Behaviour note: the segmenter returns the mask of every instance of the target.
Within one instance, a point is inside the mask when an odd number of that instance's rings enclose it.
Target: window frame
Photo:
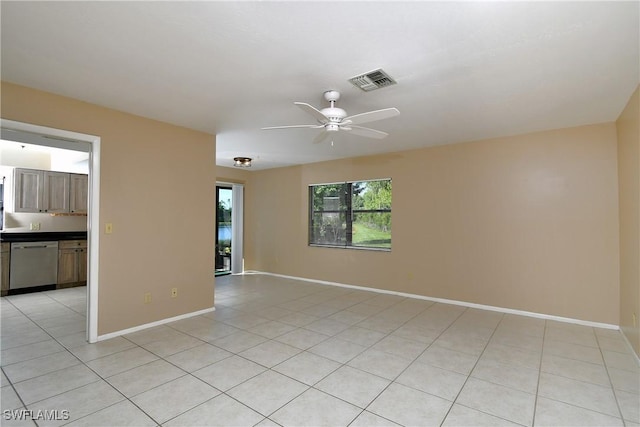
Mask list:
[[[353,244],[353,222],[354,214],[365,213],[392,213],[392,206],[388,209],[353,209],[353,184],[370,182],[387,181],[392,184],[392,177],[384,178],[333,182],[329,183],[309,184],[307,193],[308,199],[308,246],[315,247],[323,247],[343,249],[369,250],[376,251],[391,252],[391,241],[388,247],[364,246]],[[312,242],[312,238],[314,226],[314,214],[335,213],[339,215],[344,215],[344,223],[345,227],[344,244],[333,244]],[[341,204],[336,210],[314,210],[314,195],[313,190],[315,187],[328,186],[331,185],[338,185],[345,186],[338,197]]]

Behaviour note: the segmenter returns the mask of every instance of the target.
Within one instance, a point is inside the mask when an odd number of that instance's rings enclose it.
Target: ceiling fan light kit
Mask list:
[[[252,158],[246,157],[234,157],[234,166],[237,167],[242,167],[246,168],[247,167],[251,167],[251,164]]]
[[[319,110],[309,104],[300,102],[294,102],[294,104],[315,118],[318,124],[265,127],[263,130],[284,129],[299,128],[322,129],[322,132],[315,137],[313,143],[320,143],[327,139],[332,132],[347,131],[353,134],[370,138],[381,139],[389,135],[385,132],[357,125],[361,124],[384,119],[399,115],[401,113],[395,108],[389,108],[362,113],[350,116],[347,115],[346,111],[334,105],[340,98],[340,93],[334,89],[324,92],[324,99],[329,102],[330,106]]]

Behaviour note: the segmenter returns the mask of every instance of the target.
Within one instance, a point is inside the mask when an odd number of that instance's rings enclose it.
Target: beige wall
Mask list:
[[[99,305],[98,331],[100,335],[174,316],[212,307],[214,295],[214,269],[215,163],[215,137],[210,135],[3,82],[2,87],[2,118],[99,136],[101,141],[100,233],[107,222],[113,223],[114,234],[100,236]],[[143,304],[144,292],[152,292],[152,304]],[[171,287],[179,287],[179,298],[170,299]]]
[[[367,157],[252,172],[245,190],[245,267],[250,269],[529,311],[611,324],[619,324],[619,255],[616,137],[616,124],[610,123]],[[393,228],[391,252],[382,252],[311,247],[307,245],[308,206],[307,185],[316,183],[383,178],[393,178]]]
[[[228,167],[216,166],[217,180],[218,182],[233,183],[242,184],[246,183],[250,173],[250,171],[245,169],[232,167],[233,168]]]
[[[619,323],[623,332],[634,348],[636,353],[640,355],[640,328],[637,317],[640,313],[640,162],[640,102],[639,87],[632,96],[623,112],[616,123],[618,136],[618,157],[620,237],[620,316]],[[636,318],[634,324],[634,314]]]

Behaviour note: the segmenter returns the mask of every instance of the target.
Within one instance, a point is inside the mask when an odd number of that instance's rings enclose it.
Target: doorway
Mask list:
[[[232,273],[232,245],[233,235],[232,231],[233,221],[233,190],[232,186],[216,185],[216,230],[215,253],[215,276],[223,275]]]
[[[4,119],[0,119],[1,139],[48,147],[51,147],[73,151],[81,151],[89,153],[88,165],[89,169],[87,226],[88,254],[86,298],[87,326],[86,330],[87,334],[86,338],[91,343],[98,342],[98,305],[99,233],[91,231],[98,228],[99,220],[100,166],[100,137],[96,136]]]

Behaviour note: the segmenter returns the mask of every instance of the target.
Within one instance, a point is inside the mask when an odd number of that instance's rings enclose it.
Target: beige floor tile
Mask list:
[[[348,427],[399,427],[400,425],[384,418],[367,411],[363,411]]]
[[[507,420],[484,413],[480,411],[457,404],[454,404],[448,414],[442,426],[443,427],[458,427],[463,426],[486,427],[497,427],[501,426],[508,427],[516,427],[521,425]]]
[[[350,325],[326,318],[322,318],[318,320],[304,326],[304,328],[310,330],[321,333],[326,335],[333,336],[349,328]]]
[[[622,414],[625,421],[636,423],[640,423],[640,397],[636,394],[617,390],[615,393]]]
[[[16,390],[20,395],[23,401],[27,405],[33,403],[100,380],[100,377],[84,365],[76,365],[59,370],[18,383],[14,385]]]
[[[395,355],[409,360],[413,360],[417,357],[427,348],[426,344],[420,342],[392,335],[388,335],[372,346],[372,349]]]
[[[271,371],[267,371],[227,391],[227,394],[265,416],[268,416],[308,389],[308,386],[278,373]]]
[[[606,414],[613,416],[619,416],[619,412],[615,400],[612,388],[593,384],[542,372],[540,376],[539,390],[538,395],[544,397]]]
[[[135,347],[114,354],[90,361],[86,364],[97,373],[104,378],[109,377],[147,363],[157,360],[157,356],[140,347]]]
[[[302,351],[300,349],[277,341],[270,340],[244,351],[238,355],[240,356],[267,367],[270,368],[288,359]]]
[[[56,291],[0,299],[2,306],[2,406],[21,408],[24,404],[13,389],[35,409],[69,409],[72,425],[242,425],[274,426],[285,425],[373,426],[378,425],[522,425],[621,425],[640,427],[640,369],[618,331],[500,313],[256,274],[216,278],[216,311],[163,325],[95,344],[86,343],[86,292]],[[107,378],[158,418],[152,419],[110,384],[100,379],[96,373]],[[36,425],[31,421],[2,420],[2,425]],[[60,420],[42,425],[58,425],[66,421]],[[54,333],[53,340],[42,329]]]
[[[233,353],[239,353],[264,342],[267,341],[267,338],[244,331],[239,331],[212,341],[211,344]]]
[[[547,354],[545,354],[542,359],[541,371],[561,376],[604,386],[610,386],[610,380],[607,371],[603,365],[590,363]]]
[[[362,410],[357,407],[320,391],[313,389],[309,389],[269,417],[283,427],[309,426],[322,427],[347,426]]]
[[[267,370],[262,366],[238,356],[233,356],[215,363],[206,367],[193,372],[192,374],[220,390],[225,391]]]
[[[234,327],[220,322],[212,322],[214,323],[191,330],[188,333],[188,334],[203,341],[213,341],[224,337],[232,334],[236,332],[240,331],[240,329]]]
[[[305,350],[331,337],[327,335],[302,328],[298,328],[276,338],[275,340],[300,349]]]
[[[606,364],[608,368],[615,368],[632,372],[636,374],[640,374],[640,368],[637,361],[630,352],[624,353],[625,354],[607,350],[603,350],[603,356]]]
[[[531,425],[533,421],[535,399],[535,395],[474,378],[469,378],[455,402],[460,404],[497,417],[513,422],[525,425]]]
[[[186,375],[140,394],[132,398],[133,403],[140,408],[158,423],[163,423],[175,417],[220,394],[220,391],[200,380],[190,375]]]
[[[253,327],[247,330],[250,332],[271,339],[278,337],[292,331],[296,329],[295,326],[280,322],[276,321],[270,321]]]
[[[425,363],[433,366],[467,375],[469,374],[477,362],[478,357],[439,346],[434,344],[429,347],[422,355],[417,358],[417,362]]]
[[[425,426],[440,425],[447,414],[452,404],[452,402],[393,382],[367,409],[367,410],[382,417],[402,425],[409,426]]]
[[[313,387],[328,394],[341,399],[362,408],[366,408],[390,383],[390,381],[369,373],[347,366],[342,366],[319,382]]]
[[[351,366],[384,378],[391,380],[395,379],[411,362],[411,360],[376,350],[370,349],[363,352],[347,363]]]
[[[119,337],[91,344],[87,343],[87,344],[75,347],[69,351],[84,362],[90,361],[95,359],[113,354],[136,346],[135,344],[125,338]]]
[[[0,392],[1,406],[2,410],[11,410],[15,409],[22,408],[24,404],[20,399],[18,395],[10,385],[1,388]]]
[[[535,394],[537,391],[539,371],[532,369],[510,365],[505,365],[490,359],[481,358],[471,374],[472,377],[481,379],[490,382],[512,388],[529,393]]]
[[[37,358],[12,364],[2,368],[9,379],[14,384],[25,380],[79,364],[81,362],[68,352],[60,352]]]
[[[623,422],[620,418],[614,417],[604,414],[542,397],[539,397],[537,401],[534,426],[551,426],[584,427],[591,426],[595,427],[616,426],[623,426]]]
[[[313,385],[337,369],[341,364],[332,360],[319,356],[309,352],[303,352],[273,367],[272,369],[289,377],[308,385]]]
[[[126,399],[108,384],[104,381],[100,380],[35,403],[28,407],[34,411],[68,411],[69,416],[69,420],[53,420],[49,421],[41,420],[37,421],[39,426],[59,426],[74,421],[115,404]]]
[[[187,374],[184,371],[163,360],[157,360],[146,364],[107,378],[108,382],[126,396],[130,398],[158,386],[183,376]]]
[[[627,344],[621,334],[618,330],[618,335],[603,336],[599,336],[596,334],[599,345],[599,347],[603,350],[613,351],[626,354],[629,352],[629,348]]]
[[[640,394],[640,373],[637,374],[624,370],[611,367],[607,369],[610,378],[613,385],[614,389],[636,394]]]
[[[66,349],[52,338],[47,340],[8,349],[2,349],[0,356],[0,361],[3,367],[14,363],[21,362],[49,355],[63,351]]]
[[[352,326],[336,335],[335,338],[338,338],[342,340],[347,341],[363,346],[368,347],[376,343],[386,336],[384,333],[379,332],[372,330],[356,326]]]
[[[354,343],[345,341],[335,338],[330,338],[308,349],[312,353],[325,357],[340,363],[345,363],[352,359],[365,350],[367,347]]]
[[[67,425],[70,427],[115,427],[113,426],[123,427],[127,426],[134,427],[152,427],[158,425],[152,419],[128,400],[125,400],[81,418]]]
[[[481,357],[481,359],[489,359],[506,365],[510,365],[518,367],[523,367],[533,369],[539,369],[541,361],[541,353],[517,348],[499,344],[489,343]]]
[[[160,357],[166,357],[200,345],[204,342],[197,338],[184,334],[179,335],[158,341],[155,341],[143,344],[142,347]]]
[[[552,327],[548,326],[545,335],[545,340],[547,339],[591,347],[598,348],[598,343],[592,328],[586,327],[573,327],[565,324]]]
[[[396,382],[439,397],[452,401],[454,401],[466,381],[467,376],[451,371],[446,370],[418,362],[413,362],[396,380]]]
[[[278,321],[284,323],[299,327],[303,327],[316,321],[320,319],[318,317],[299,312],[295,312],[278,319]]]
[[[223,394],[221,394],[165,423],[164,426],[170,427],[213,426],[225,427],[238,426],[253,426],[265,418],[255,411],[233,399]]]
[[[587,362],[592,363],[604,364],[601,351],[597,348],[561,341],[553,340],[545,337],[544,344],[544,353]]]
[[[161,325],[124,335],[125,338],[139,345],[142,345],[157,341],[162,341],[177,337],[184,336],[185,334],[170,327],[165,325]]]
[[[468,354],[477,357],[481,355],[487,346],[488,340],[471,333],[462,334],[448,330],[435,340],[433,344],[442,347]]]
[[[233,355],[234,354],[210,344],[206,343],[172,355],[166,358],[166,360],[184,370],[188,372],[192,372],[217,362]]]

